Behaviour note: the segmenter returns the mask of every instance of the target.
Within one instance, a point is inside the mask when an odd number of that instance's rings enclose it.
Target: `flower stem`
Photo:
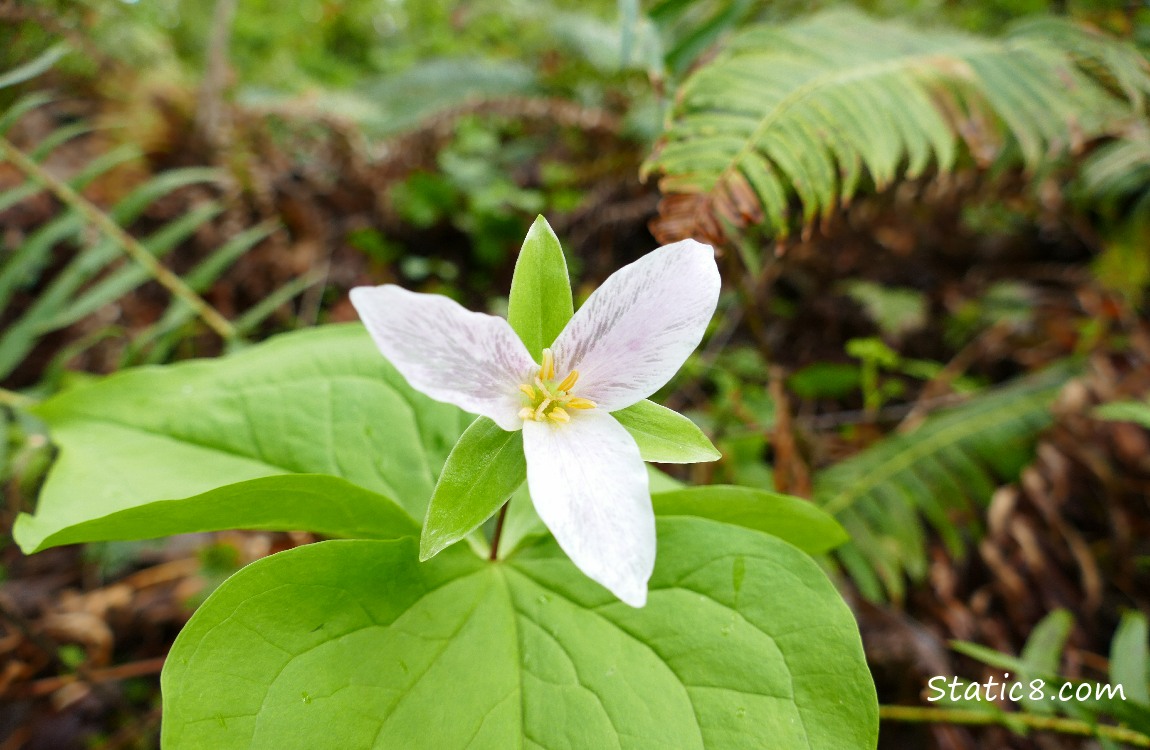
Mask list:
[[[489,556],[489,560],[494,561],[498,559],[498,550],[504,524],[508,509],[510,500],[507,500],[499,510],[491,541],[491,551]]]
[[[35,399],[16,392],[0,388],[0,406],[6,406],[16,408],[29,407],[36,403]]]
[[[999,725],[1011,728],[1021,725],[1029,729],[1055,732],[1070,735],[1104,738],[1139,747],[1150,748],[1150,737],[1138,731],[1124,727],[1096,724],[1069,718],[1039,715],[1021,712],[999,712],[993,713],[975,710],[893,705],[882,705],[879,709],[879,716],[884,720],[917,723],[940,723],[970,725]]]

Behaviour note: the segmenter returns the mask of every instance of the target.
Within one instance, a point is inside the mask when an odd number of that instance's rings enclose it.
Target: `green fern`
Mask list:
[[[47,71],[61,58],[68,52],[67,45],[59,44],[46,50],[32,60],[0,74],[0,88],[12,87],[32,79]]]
[[[1124,730],[1099,734],[1103,748],[1116,750],[1123,746],[1116,740],[1144,747],[1150,745],[1150,648],[1147,643],[1149,629],[1145,614],[1134,611],[1124,613],[1111,642],[1109,664],[1109,685],[1122,687],[1121,694],[1095,690],[1084,700],[1061,701],[1041,700],[1023,689],[1020,702],[1026,711],[1042,716],[1065,715],[1094,726],[1116,720]],[[1042,679],[1045,697],[1057,691],[1068,681],[1076,688],[1084,682],[1093,685],[1097,683],[1061,677],[1059,668],[1074,624],[1073,616],[1066,610],[1054,610],[1036,625],[1018,657],[1014,657],[974,643],[959,641],[952,644],[955,650],[985,664],[1006,671],[1028,688],[1032,679]]]
[[[1092,413],[1095,418],[1111,421],[1133,422],[1150,431],[1150,400],[1142,401],[1129,400],[1127,401],[1116,401],[1104,404],[1095,408]]]
[[[139,150],[129,146],[113,148],[94,157],[64,181],[53,176],[41,165],[72,140],[92,132],[84,122],[54,128],[27,151],[16,148],[5,136],[18,119],[51,102],[51,97],[38,93],[17,99],[0,117],[0,162],[9,161],[24,178],[0,193],[0,213],[48,189],[64,202],[55,216],[30,231],[15,248],[0,248],[0,314],[6,323],[0,334],[0,379],[10,374],[45,335],[69,327],[156,278],[175,294],[161,320],[145,331],[130,351],[133,361],[154,361],[166,355],[192,319],[206,307],[197,294],[207,289],[239,257],[274,230],[273,224],[264,224],[236,235],[180,280],[157,262],[223,211],[221,204],[209,202],[163,224],[145,237],[136,238],[124,233],[157,201],[183,186],[219,180],[219,171],[205,168],[186,168],[155,175],[128,193],[107,210],[96,208],[81,197],[81,190],[116,168],[140,158]],[[55,47],[34,60],[0,77],[0,87],[22,83],[47,69],[63,52]],[[260,309],[260,315],[247,315],[244,328],[225,323],[225,331],[239,336],[273,311]],[[65,349],[69,356],[104,336],[100,333]],[[66,261],[60,266],[60,248],[67,248]],[[302,290],[293,285],[293,296]]]
[[[666,66],[672,74],[678,75],[684,72],[721,37],[746,20],[760,8],[762,4],[753,0],[660,0],[651,6],[648,15],[665,39],[664,57]]]
[[[853,539],[836,552],[844,568],[868,599],[903,598],[906,577],[920,581],[927,574],[926,528],[929,524],[955,558],[964,555],[970,530],[976,531],[979,512],[1000,484],[1013,480],[1030,460],[1037,435],[1051,423],[1050,404],[1074,371],[1066,364],[979,397],[966,404],[930,417],[912,433],[889,436],[861,453],[820,473],[815,480],[814,499],[823,509],[835,515]]]
[[[1084,164],[1081,179],[1083,191],[1091,200],[1100,202],[1103,207],[1120,214],[1145,221],[1150,214],[1150,123],[1141,123],[1139,127],[1133,128],[1122,137],[1098,149]]]
[[[691,235],[719,240],[746,226],[758,224],[783,237],[789,230],[792,198],[797,198],[806,227],[852,199],[868,181],[879,191],[898,179],[950,172],[966,157],[985,165],[1008,151],[1032,169],[1053,155],[1078,148],[1086,139],[1111,132],[1135,119],[1150,86],[1147,62],[1132,48],[1063,21],[1047,19],[1017,25],[995,40],[952,31],[913,29],[893,21],[875,21],[852,11],[831,11],[782,26],[756,26],[733,39],[720,56],[686,80],[672,109],[670,127],[644,166],[644,175],[657,172],[664,200],[654,229],[663,241]]]

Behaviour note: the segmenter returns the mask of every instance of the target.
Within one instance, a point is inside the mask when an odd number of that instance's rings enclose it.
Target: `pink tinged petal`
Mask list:
[[[411,292],[394,285],[351,289],[350,299],[381,352],[415,389],[437,400],[453,404],[466,411],[492,418],[503,430],[519,430],[523,422],[518,416],[522,398],[517,385],[528,380],[537,368],[521,341],[503,318],[472,312],[444,296]]]
[[[656,542],[654,516],[649,493],[647,472],[634,439],[609,413],[596,409],[577,413],[569,423],[560,425],[530,421],[524,424],[524,445],[529,489],[536,511],[563,550],[583,573],[608,589],[620,599],[635,608],[646,603],[647,584],[654,566]]]
[[[684,240],[655,250],[611,275],[577,312],[553,344],[557,374],[577,370],[581,373],[573,394],[588,399],[610,412],[639,402],[666,384],[698,345],[716,308],[721,282],[711,247],[692,240]]]

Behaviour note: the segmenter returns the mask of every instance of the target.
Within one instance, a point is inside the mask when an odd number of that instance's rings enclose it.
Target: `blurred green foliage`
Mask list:
[[[443,58],[480,58],[490,60],[551,60],[561,70],[571,58],[555,54],[565,50],[555,33],[556,13],[611,17],[615,11],[614,0],[550,0],[546,3],[497,0],[462,2],[455,0],[304,0],[286,5],[272,0],[246,0],[238,3],[231,34],[231,61],[241,86],[295,93],[315,87],[350,88],[370,80],[394,75],[420,64]],[[201,67],[206,39],[210,36],[214,3],[185,0],[143,0],[122,5],[118,15],[137,29],[139,45],[164,46],[184,65],[193,70]]]
[[[506,263],[522,232],[523,217],[543,213],[566,212],[576,207],[584,196],[575,186],[575,170],[561,162],[549,161],[547,153],[554,146],[543,138],[529,136],[513,121],[468,116],[456,121],[453,138],[437,153],[438,172],[418,171],[391,188],[389,194],[393,207],[403,219],[414,227],[427,228],[446,221],[466,235],[472,243],[473,257],[481,267],[494,268]],[[533,172],[535,163],[538,167],[538,186],[522,187],[515,176]]]
[[[785,0],[376,0],[301,0],[288,4],[266,0],[238,1],[231,33],[231,61],[240,85],[296,92],[312,87],[351,87],[371,77],[389,76],[437,58],[476,57],[503,60],[547,61],[540,72],[549,75],[580,62],[602,72],[628,68],[681,73],[712,45],[737,27],[756,21],[778,22],[837,5],[849,4],[875,15],[988,32],[1023,16],[1047,13],[1069,14],[1142,44],[1150,44],[1150,10],[1142,4],[1116,0],[983,0],[966,4],[939,0],[856,0],[852,3]],[[41,15],[61,19],[61,27],[75,29],[95,22],[94,40],[111,54],[141,57],[152,66],[169,57],[192,71],[201,70],[215,3],[178,0],[41,0],[27,4]],[[59,29],[28,27],[5,42],[9,59],[29,59]]]

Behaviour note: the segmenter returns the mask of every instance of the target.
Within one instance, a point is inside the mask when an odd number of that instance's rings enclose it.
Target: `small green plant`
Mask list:
[[[901,381],[890,379],[880,380],[880,372],[894,370],[899,366],[902,358],[879,338],[850,339],[846,345],[846,354],[861,361],[860,384],[863,394],[865,410],[873,416],[889,398],[900,396],[904,391],[904,386]]]
[[[523,219],[544,210],[571,211],[584,197],[575,187],[576,172],[561,162],[548,159],[547,153],[552,144],[519,132],[517,124],[500,117],[481,117],[472,115],[456,119],[453,138],[437,153],[437,172],[416,171],[389,190],[390,203],[401,218],[414,227],[425,228],[447,222],[469,237],[472,249],[472,260],[481,269],[495,269],[505,263],[517,241]],[[535,163],[539,163],[538,178],[524,183],[522,176]],[[439,270],[427,267],[429,274]]]
[[[906,385],[902,380],[891,377],[882,377],[883,373],[892,373],[924,381],[934,379],[943,369],[943,365],[933,361],[903,357],[878,337],[850,339],[846,344],[846,354],[861,361],[858,372],[858,383],[863,395],[865,412],[873,418],[888,400],[902,396],[906,391]],[[979,385],[970,378],[957,377],[950,383],[957,391],[969,393],[977,389]]]
[[[363,747],[583,746],[873,748],[877,741],[877,703],[852,614],[810,554],[822,554],[846,539],[835,520],[803,500],[745,487],[681,486],[642,463],[713,460],[715,449],[691,421],[644,399],[666,381],[698,341],[714,309],[719,281],[710,249],[695,242],[662,248],[613,275],[576,313],[560,242],[540,218],[523,244],[512,280],[507,319],[469,312],[447,299],[386,286],[356,290],[355,301],[373,336],[358,325],[329,326],[287,334],[218,360],[130,370],[66,391],[34,407],[60,450],[33,515],[20,515],[13,533],[26,553],[62,544],[234,528],[308,530],[334,539],[291,549],[248,565],[223,582],[199,608],[172,647],[162,674],[166,748]]]

